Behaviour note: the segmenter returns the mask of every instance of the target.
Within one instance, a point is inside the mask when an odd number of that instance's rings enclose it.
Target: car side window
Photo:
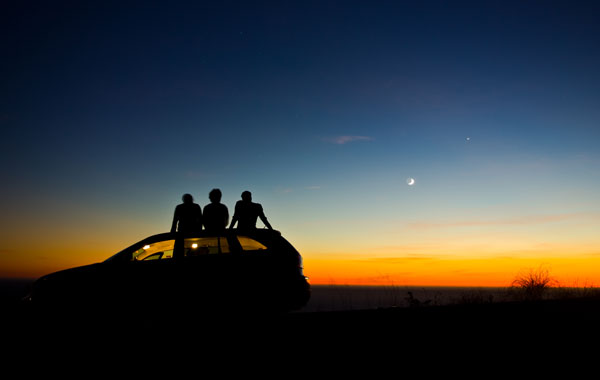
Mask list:
[[[200,237],[196,238],[189,238],[184,240],[184,256],[188,257],[191,256],[197,256],[207,254],[229,253],[230,251],[228,242],[226,237]]]
[[[163,241],[147,244],[133,252],[132,257],[132,261],[144,261],[166,259],[170,259],[173,257],[173,253],[175,242],[175,240],[166,240],[168,241]]]
[[[266,246],[259,242],[251,238],[244,236],[237,236],[238,240],[241,246],[243,251],[249,251],[266,250],[267,248]]]

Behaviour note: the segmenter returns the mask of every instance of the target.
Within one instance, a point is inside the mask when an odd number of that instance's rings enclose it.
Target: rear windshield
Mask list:
[[[250,238],[246,236],[237,236],[238,240],[241,246],[243,251],[249,251],[266,250],[267,248],[265,245],[261,243],[254,239]]]

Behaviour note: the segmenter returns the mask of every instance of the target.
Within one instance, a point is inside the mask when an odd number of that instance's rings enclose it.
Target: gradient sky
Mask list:
[[[272,223],[304,256],[306,273],[314,284],[508,285],[519,271],[544,265],[565,284],[600,284],[600,3],[580,1],[285,1],[153,2],[149,1],[45,2],[19,1],[1,5],[0,159],[0,277],[34,277],[63,268],[100,261],[144,237],[169,230],[174,208],[188,192],[204,207],[210,190],[218,186],[231,212],[242,191],[249,189]]]

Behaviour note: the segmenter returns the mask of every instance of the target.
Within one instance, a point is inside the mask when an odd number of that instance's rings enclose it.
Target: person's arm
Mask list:
[[[259,217],[266,227],[271,230],[273,229],[269,222],[268,221],[261,206],[260,208]]]
[[[206,206],[205,204],[203,211],[202,209],[203,217],[201,223],[201,229],[204,228],[204,229],[209,228],[206,224],[207,219],[206,216],[207,209],[208,203]]]
[[[235,214],[232,219],[231,223],[229,227],[229,229],[232,229],[236,223],[237,221],[237,217]]]
[[[228,210],[226,206],[224,206],[224,224],[225,228],[226,228],[229,221],[229,215]]]
[[[236,203],[234,211],[234,215],[233,215],[231,223],[229,227],[229,229],[232,229],[238,220],[238,210],[239,200],[238,203]]]
[[[172,233],[176,231],[178,219],[178,209],[176,206],[175,210],[172,224],[171,231]]]

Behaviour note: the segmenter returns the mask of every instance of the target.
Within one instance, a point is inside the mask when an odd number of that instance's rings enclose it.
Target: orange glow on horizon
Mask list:
[[[536,269],[542,266],[548,269],[551,275],[562,286],[597,286],[600,282],[600,257],[548,257],[544,258],[487,258],[483,259],[455,258],[431,258],[417,259],[413,258],[351,259],[305,259],[305,275],[309,277],[312,285],[348,285],[453,286],[494,287],[510,286],[516,275],[525,270]]]
[[[451,244],[414,245],[404,247],[402,251],[397,247],[373,249],[371,254],[328,252],[316,253],[307,247],[298,246],[304,260],[304,273],[313,285],[450,286],[499,287],[509,286],[517,274],[524,270],[539,268],[542,264],[562,286],[600,286],[600,255],[594,251],[591,243],[575,245],[557,244],[546,245],[514,252],[513,246],[488,244],[495,249],[486,250],[480,255],[474,254],[476,247],[470,250],[463,246]],[[100,240],[93,244],[88,241],[72,245],[65,242],[56,242],[54,247],[47,243],[43,252],[39,250],[35,241],[0,256],[0,278],[36,278],[55,271],[103,261],[128,244],[121,242],[109,242]],[[459,251],[466,252],[462,255],[452,254]],[[83,252],[77,246],[88,247]]]

